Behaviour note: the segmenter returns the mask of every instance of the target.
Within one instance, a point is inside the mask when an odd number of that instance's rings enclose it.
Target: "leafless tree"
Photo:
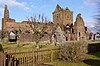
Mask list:
[[[38,18],[40,20],[40,16],[41,17],[43,22],[44,17],[43,19],[43,15],[42,17],[39,15],[37,19],[36,16],[34,17],[32,17],[28,18],[28,22],[33,31],[34,35],[33,33],[35,41],[35,42],[37,46],[38,49],[39,47],[39,42],[44,35],[44,32],[43,31],[45,27],[44,26],[40,29],[37,28],[39,27],[36,23],[36,22]],[[42,31],[39,31],[40,30]]]
[[[44,21],[44,14],[43,13],[41,18],[43,23]]]
[[[41,15],[39,13],[38,18],[38,19],[40,23],[40,19]]]
[[[95,17],[96,21],[96,23],[95,27],[98,32],[100,32],[100,2],[98,3],[97,4],[97,13]]]
[[[28,22],[30,26],[32,28],[34,34],[35,42],[37,44],[38,47],[38,44],[41,39],[44,36],[44,34],[47,27],[48,27],[48,25],[51,26],[50,30],[47,33],[49,35],[50,45],[52,43],[52,36],[54,34],[54,27],[53,24],[50,21],[49,22],[47,17],[44,17],[44,14],[42,14],[42,16],[39,14],[38,17],[35,16],[33,17],[28,18]],[[37,21],[37,18],[41,22],[41,21],[44,22],[45,21],[44,25],[42,26],[42,28],[40,28],[41,31],[37,30],[37,27],[41,27],[37,25],[36,21]],[[35,26],[33,27],[33,26]],[[48,22],[48,23],[47,23]],[[50,23],[49,23],[50,22]]]

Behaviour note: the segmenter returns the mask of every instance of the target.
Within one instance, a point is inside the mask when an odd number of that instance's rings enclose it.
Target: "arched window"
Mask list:
[[[66,27],[67,28],[71,27],[67,24]]]
[[[16,35],[16,34],[12,32],[11,31],[9,35],[10,39],[15,39]]]
[[[9,42],[16,42],[17,41],[17,37],[15,33],[14,32],[10,32],[9,35]]]
[[[72,33],[74,33],[74,29],[72,27]]]
[[[80,31],[79,33],[79,38],[80,36]]]
[[[68,38],[66,36],[66,41],[68,41]]]
[[[11,31],[10,36],[17,36],[12,32]]]

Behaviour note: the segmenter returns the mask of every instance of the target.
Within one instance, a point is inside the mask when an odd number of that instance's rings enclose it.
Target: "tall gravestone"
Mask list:
[[[56,43],[58,45],[64,45],[62,44],[66,42],[66,39],[64,35],[64,31],[61,30],[60,26],[58,26],[55,31],[55,35],[56,39],[55,37]]]

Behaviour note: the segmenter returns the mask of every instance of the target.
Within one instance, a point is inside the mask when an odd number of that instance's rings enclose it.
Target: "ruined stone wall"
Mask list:
[[[22,42],[34,42],[35,40],[35,38],[33,34],[21,34],[19,38],[19,41]],[[45,34],[40,40],[41,41],[49,41],[49,35]]]
[[[74,30],[77,37],[77,40],[86,40],[86,34],[85,31],[86,33],[85,29],[85,25],[83,20],[81,16],[81,14],[78,14],[76,18],[76,20],[74,26]]]
[[[69,25],[73,24],[73,12],[71,11],[67,8],[63,11],[63,25],[66,26],[68,24]]]
[[[61,26],[59,27],[66,26],[68,24],[69,25],[73,24],[73,12],[68,9],[69,8],[64,9],[62,8],[58,5],[57,4],[55,11],[53,13],[53,20],[54,24],[57,24]]]
[[[21,34],[19,38],[19,41],[22,42],[34,42],[34,38],[33,34]]]

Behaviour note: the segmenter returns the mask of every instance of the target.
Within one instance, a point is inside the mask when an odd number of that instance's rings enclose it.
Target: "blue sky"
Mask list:
[[[1,19],[3,16],[4,5],[7,4],[9,9],[10,15],[10,17],[16,19],[17,22],[21,22],[22,21],[27,19],[25,18],[35,15],[40,14],[44,14],[44,16],[48,17],[48,19],[52,21],[52,13],[55,9],[55,8],[58,3],[61,7],[65,8],[67,7],[74,12],[74,22],[78,13],[81,13],[84,20],[87,26],[90,28],[94,27],[94,25],[95,21],[93,17],[97,11],[96,10],[96,2],[100,2],[100,0],[0,0],[0,28],[1,26],[1,20],[3,19]]]

